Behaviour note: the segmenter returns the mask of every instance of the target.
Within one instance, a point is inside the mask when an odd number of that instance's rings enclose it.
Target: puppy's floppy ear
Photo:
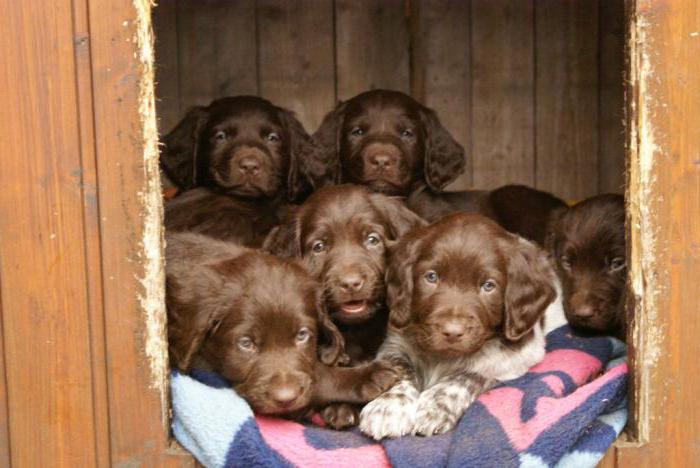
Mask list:
[[[414,273],[414,265],[417,259],[420,240],[414,231],[391,248],[389,262],[386,274],[387,298],[387,304],[390,310],[389,321],[392,326],[399,328],[406,326],[411,318],[412,301],[414,285],[413,277]]]
[[[263,243],[262,249],[275,255],[288,258],[302,258],[301,242],[299,228],[299,223],[293,211],[280,224],[272,229],[266,237]]]
[[[167,177],[181,189],[186,190],[195,186],[197,177],[197,151],[201,131],[208,118],[208,107],[197,106],[189,110],[185,116],[170,133],[163,137],[163,147],[160,154],[160,160],[161,166]]]
[[[312,142],[311,138],[306,131],[303,126],[291,111],[281,108],[277,108],[278,115],[289,137],[289,165],[287,179],[288,199],[292,201],[302,197],[310,192],[313,188],[309,176],[309,163],[307,156],[312,150]]]
[[[544,242],[544,246],[547,252],[554,258],[556,257],[556,253],[557,233],[559,229],[559,224],[562,218],[568,210],[568,207],[562,207],[552,210],[550,214],[549,214]]]
[[[402,198],[388,196],[376,193],[369,194],[370,202],[376,210],[380,212],[382,216],[388,223],[391,229],[391,233],[392,239],[397,240],[409,231],[415,227],[427,225],[426,221],[408,208]]]
[[[464,171],[466,158],[464,149],[450,134],[442,125],[434,111],[423,106],[420,113],[425,130],[426,150],[424,162],[424,170],[426,182],[433,191],[438,192],[442,191],[444,187],[458,178]]]
[[[555,274],[548,260],[546,253],[534,244],[513,234],[515,238],[508,256],[507,277],[507,284],[505,294],[505,318],[504,331],[506,338],[512,341],[517,341],[529,332],[544,313],[546,308],[556,299],[556,291],[553,284]]]
[[[341,168],[338,154],[340,133],[344,122],[346,103],[340,102],[335,109],[326,114],[320,126],[312,136],[313,143],[304,155],[306,173],[314,190],[327,186],[341,183]]]
[[[319,359],[323,364],[330,365],[334,365],[345,358],[344,352],[345,350],[345,344],[343,336],[331,319],[327,311],[322,290],[319,288],[316,299],[316,306],[319,335],[319,346],[318,351],[319,355]]]

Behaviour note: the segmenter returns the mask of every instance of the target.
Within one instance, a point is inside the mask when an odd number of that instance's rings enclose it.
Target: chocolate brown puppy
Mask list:
[[[334,402],[364,403],[377,396],[393,382],[395,375],[386,364],[378,361],[354,368],[335,367],[343,357],[343,337],[327,315],[319,284],[295,261],[283,259],[197,234],[179,233],[167,235],[166,263],[166,300],[168,312],[169,349],[172,365],[185,373],[192,367],[202,367],[217,372],[230,381],[234,389],[259,413],[301,416],[314,408]]]
[[[625,229],[625,207],[623,195],[607,194],[587,199],[568,209],[558,211],[550,224],[547,246],[555,262],[563,287],[564,307],[568,321],[574,328],[598,334],[610,334],[625,340],[626,326],[625,314],[626,256]]]
[[[411,97],[401,92],[379,89],[362,93],[340,104],[325,117],[320,127],[314,134],[315,149],[309,155],[315,161],[324,161],[327,170],[313,173],[322,179],[319,186],[331,179],[339,183],[354,183],[368,186],[375,191],[391,195],[406,195],[417,186],[428,185],[431,190],[438,192],[464,172],[465,162],[464,150],[441,124],[435,112],[419,103]]]

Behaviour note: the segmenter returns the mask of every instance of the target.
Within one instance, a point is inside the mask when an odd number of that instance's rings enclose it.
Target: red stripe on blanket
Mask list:
[[[304,426],[291,421],[261,416],[255,416],[261,432],[267,444],[290,462],[298,466],[311,467],[331,466],[335,468],[355,468],[359,467],[376,468],[387,468],[391,466],[384,450],[380,444],[375,444],[354,448],[343,448],[331,450],[320,450],[308,444],[304,436]]]

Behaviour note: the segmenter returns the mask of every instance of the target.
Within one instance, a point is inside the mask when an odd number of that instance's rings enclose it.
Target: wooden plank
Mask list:
[[[333,47],[333,3],[325,0],[303,0],[292,2],[281,0],[265,0],[258,2],[259,61],[260,87],[261,95],[269,99],[276,104],[294,111],[307,130],[311,133],[319,126],[323,116],[335,105],[335,77]]]
[[[158,171],[157,137],[152,84],[152,61],[149,30],[150,2],[123,0],[89,0],[94,118],[95,152],[96,157],[103,276],[102,281],[105,324],[106,358],[109,398],[111,464],[118,466],[158,466],[168,463],[191,463],[191,458],[170,455],[167,389],[167,341],[165,333],[164,279],[162,257],[162,210]],[[71,434],[72,440],[82,440]]]
[[[2,280],[2,312],[12,466],[54,466],[60,463],[75,466],[95,466],[96,459],[90,339],[86,262],[83,232],[83,211],[80,185],[81,151],[77,107],[72,6],[70,0],[20,2],[1,0],[0,5],[0,44],[3,111],[0,115],[3,137],[0,141],[2,160],[0,203],[0,276]]]
[[[600,78],[599,107],[599,192],[604,193],[609,192],[624,193],[625,147],[624,113],[625,23],[624,0],[599,0],[599,35]]]
[[[469,2],[450,0],[437,0],[426,2],[411,2],[411,94],[426,105],[436,110],[443,125],[465,149],[467,156],[467,165],[463,174],[446,189],[449,190],[464,190],[472,186],[472,155],[470,63],[471,34]]]
[[[635,319],[629,336],[634,343],[631,365],[634,371],[631,420],[633,436],[644,446],[618,446],[619,466],[693,466],[697,464],[700,435],[700,410],[696,389],[700,384],[697,362],[700,327],[697,317],[700,307],[700,216],[700,161],[700,60],[700,5],[695,0],[679,0],[675,2],[638,1],[630,3],[632,16],[636,21],[631,28],[630,46],[631,70],[631,126],[629,135],[628,218],[630,229],[630,295],[636,299]]]
[[[9,430],[9,414],[7,388],[5,361],[5,351],[2,324],[3,318],[2,294],[1,296],[2,287],[0,283],[0,466],[8,467],[11,466],[11,452]]]
[[[472,19],[473,37],[472,41],[473,131],[474,181],[477,187],[490,189],[509,183],[520,183],[530,185],[535,184],[534,135],[535,84],[534,57],[534,13],[533,2],[528,0],[473,0],[472,5]],[[567,41],[569,37],[562,36],[558,40]]]
[[[337,81],[337,95],[339,100],[344,100],[364,91],[376,88],[388,88],[408,93],[410,89],[409,70],[409,41],[406,2],[402,0],[336,0],[335,7]]]
[[[179,93],[180,85],[178,37],[177,30],[177,14],[178,0],[160,0],[153,10],[152,19],[155,38],[156,66],[156,108],[158,119],[159,130],[161,134],[166,133],[174,127],[184,112],[180,107],[180,97]]]
[[[602,460],[598,463],[597,468],[614,468],[617,466],[616,455],[616,448],[612,445],[605,454]]]
[[[179,60],[180,100],[180,114],[184,113],[190,106],[207,104],[213,99],[229,95],[248,94],[258,94],[257,62],[255,45],[256,39],[255,0],[245,0],[233,2],[224,0],[199,0],[178,2],[177,25]]]
[[[536,51],[536,186],[566,199],[579,199],[596,193],[598,188],[598,63],[597,56],[598,4],[587,0],[540,0],[535,3]]]

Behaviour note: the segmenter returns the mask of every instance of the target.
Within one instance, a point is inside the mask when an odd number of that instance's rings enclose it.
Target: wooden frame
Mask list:
[[[168,427],[166,346],[165,341],[160,200],[158,183],[149,4],[146,0],[0,0],[0,75],[3,79],[0,150],[0,315],[0,466],[141,464],[146,466],[194,464],[191,457],[170,444]],[[700,28],[700,6],[693,0],[655,1],[629,2],[628,177],[628,218],[630,229],[630,300],[635,319],[631,328],[633,381],[631,430],[626,441],[619,441],[603,462],[607,466],[687,465],[696,460],[700,429],[700,404],[695,397],[700,303]]]

